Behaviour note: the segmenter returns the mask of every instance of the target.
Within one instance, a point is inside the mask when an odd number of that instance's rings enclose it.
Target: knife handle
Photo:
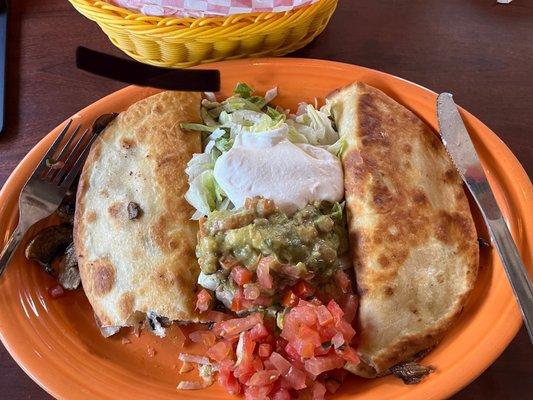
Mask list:
[[[504,219],[501,217],[487,222],[495,246],[499,254],[509,281],[513,290],[523,317],[523,319],[531,341],[533,344],[533,286],[512,237]]]

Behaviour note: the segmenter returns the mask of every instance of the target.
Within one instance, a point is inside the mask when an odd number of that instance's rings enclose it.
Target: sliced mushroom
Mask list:
[[[78,288],[80,284],[81,280],[75,250],[72,242],[66,249],[63,255],[60,260],[59,264],[59,268],[58,281],[64,289],[70,290],[74,290]]]
[[[118,114],[116,113],[111,113],[109,114],[104,114],[97,118],[94,122],[92,126],[92,131],[94,134],[98,134],[102,132],[107,126],[110,122],[111,122],[116,118]]]
[[[404,384],[416,384],[420,382],[423,378],[435,370],[435,368],[431,366],[424,366],[415,362],[409,362],[407,363],[399,364],[390,368],[391,372],[397,377],[403,380]]]
[[[127,206],[128,218],[131,220],[139,218],[142,213],[142,210],[137,202],[130,202]]]
[[[25,250],[25,255],[27,259],[36,261],[44,268],[46,272],[54,276],[55,272],[51,264],[54,259],[72,242],[72,227],[68,225],[64,224],[63,225],[51,226],[42,230],[30,241]]]
[[[58,208],[56,212],[60,219],[62,223],[66,223],[72,225],[73,223],[75,207],[75,193],[71,193],[64,198],[62,202]]]

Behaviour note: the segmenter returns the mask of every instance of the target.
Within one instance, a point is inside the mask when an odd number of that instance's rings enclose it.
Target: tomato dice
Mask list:
[[[313,358],[305,361],[305,370],[311,374],[316,377],[322,373],[328,371],[332,369],[341,368],[344,366],[345,362],[342,358],[335,354],[331,354],[326,356]]]
[[[297,304],[298,300],[298,297],[290,290],[288,290],[285,294],[283,298],[282,302],[285,307],[293,307]]]
[[[357,353],[350,344],[355,335],[355,331],[346,317],[350,318],[357,306],[355,297],[348,294],[342,297],[343,305],[349,304],[353,311],[346,312],[332,299],[326,306],[317,298],[306,301],[300,298],[293,291],[288,297],[292,306],[285,314],[282,332],[277,334],[275,320],[266,313],[254,313],[244,317],[220,321],[215,324],[210,336],[201,331],[193,332],[190,336],[192,341],[212,343],[215,336],[215,342],[207,351],[208,357],[219,364],[219,381],[232,394],[244,393],[245,399],[254,400],[289,400],[294,396],[320,400],[324,399],[326,391],[334,392],[344,377],[342,368],[346,362],[358,363]],[[244,290],[256,283],[248,283],[236,289],[236,296],[245,307],[252,301],[244,298]],[[305,294],[308,289],[303,281],[296,292]]]
[[[221,385],[226,388],[229,393],[233,395],[237,395],[241,393],[242,389],[238,381],[233,374],[231,370],[233,362],[229,360],[222,360],[219,365],[219,371],[218,380]]]
[[[241,383],[246,383],[251,376],[255,373],[254,362],[254,351],[256,344],[250,337],[247,332],[241,332],[239,340],[236,350],[237,358],[236,367],[234,371],[234,375],[238,378]]]
[[[342,333],[338,332],[331,338],[331,342],[335,349],[337,349],[342,346],[345,342],[345,339]]]
[[[295,294],[297,296],[305,299],[313,295],[315,291],[315,289],[307,283],[303,281],[299,281],[295,286],[293,286],[292,290]]]
[[[258,282],[262,288],[267,289],[273,289],[273,281],[272,277],[270,273],[270,265],[272,262],[273,257],[263,257],[260,261],[257,267],[256,273]]]
[[[262,324],[263,320],[262,315],[258,313],[254,313],[246,317],[240,318],[236,318],[216,323],[212,332],[223,337],[227,337],[239,334],[252,328],[258,324]]]
[[[268,399],[268,395],[271,390],[273,385],[268,385],[270,386],[247,386],[244,392],[245,396],[245,400],[266,400]]]
[[[291,398],[290,394],[288,390],[284,388],[280,388],[273,394],[272,399],[273,400],[291,400]]]
[[[299,360],[300,358],[300,354],[296,349],[291,343],[289,343],[285,346],[284,350],[287,354],[292,360]]]
[[[265,358],[269,357],[271,355],[272,351],[272,345],[268,343],[263,343],[259,345],[258,353],[260,357]]]
[[[343,306],[344,314],[344,318],[348,323],[352,323],[356,315],[358,304],[358,300],[356,295],[352,294],[348,294],[344,302],[344,308]]]
[[[211,310],[207,313],[207,317],[208,321],[215,322],[219,322],[230,319],[233,317],[230,315],[222,312]]]
[[[345,294],[352,291],[351,285],[351,281],[349,277],[345,272],[341,270],[337,270],[334,275],[334,279],[337,286],[341,291],[341,292]]]
[[[261,323],[257,324],[251,329],[250,334],[251,339],[255,341],[266,337],[270,334],[269,333],[265,326]]]
[[[278,379],[280,375],[277,370],[262,370],[264,371],[259,371],[254,374],[250,379],[247,384],[250,386],[265,386],[271,384]]]
[[[220,362],[229,358],[233,358],[231,356],[233,352],[232,346],[228,343],[224,341],[220,341],[211,347],[207,350],[207,356],[216,361]]]
[[[282,355],[276,352],[272,352],[269,359],[270,361],[274,366],[280,373],[280,374],[285,375],[287,372],[291,367],[291,363],[285,359]]]
[[[237,285],[242,286],[251,282],[252,282],[253,273],[251,271],[244,267],[240,266],[236,266],[231,270],[230,277]]]
[[[341,319],[335,324],[335,328],[344,336],[346,342],[350,343],[352,339],[355,335],[355,331],[351,325],[343,319]]]
[[[334,300],[330,300],[330,301],[327,306],[328,309],[332,315],[335,321],[336,322],[342,319],[344,313],[340,307]]]
[[[318,319],[319,325],[323,326],[327,325],[333,322],[333,316],[327,308],[326,306],[322,305],[318,307],[317,307],[316,311]]]
[[[342,349],[336,349],[335,352],[345,360],[354,364],[358,364],[360,361],[356,351],[351,347],[346,347]]]
[[[203,312],[208,311],[211,307],[213,300],[211,293],[207,290],[206,289],[202,289],[197,295],[197,300],[196,307],[198,311]]]
[[[243,291],[241,288],[237,288],[237,289],[234,294],[231,304],[231,311],[238,312],[242,310],[243,308],[243,301],[245,300]]]
[[[292,388],[296,390],[300,390],[306,388],[306,377],[305,372],[295,367],[291,366],[284,377],[284,378],[290,386]]]

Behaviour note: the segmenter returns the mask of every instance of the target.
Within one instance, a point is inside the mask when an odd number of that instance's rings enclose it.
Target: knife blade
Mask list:
[[[521,311],[523,319],[531,341],[533,344],[533,286],[505,221],[487,179],[467,130],[450,93],[441,93],[437,99],[437,117],[442,141],[466,185],[476,202],[485,220],[493,243],[499,255]]]

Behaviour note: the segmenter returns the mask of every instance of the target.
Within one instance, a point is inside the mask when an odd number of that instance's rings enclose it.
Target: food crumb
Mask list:
[[[133,329],[133,334],[138,338],[140,337],[141,331],[141,326],[140,324],[136,324]]]
[[[61,297],[64,296],[65,293],[63,288],[61,285],[57,285],[48,289],[49,294],[53,300]]]
[[[149,357],[154,357],[156,353],[156,351],[153,347],[149,346],[147,346],[147,353]]]
[[[189,372],[193,370],[194,368],[191,363],[187,362],[183,362],[183,363],[179,371],[180,374]]]
[[[131,340],[127,338],[123,337],[121,340],[121,344],[125,345],[126,344],[130,344],[131,342]]]

